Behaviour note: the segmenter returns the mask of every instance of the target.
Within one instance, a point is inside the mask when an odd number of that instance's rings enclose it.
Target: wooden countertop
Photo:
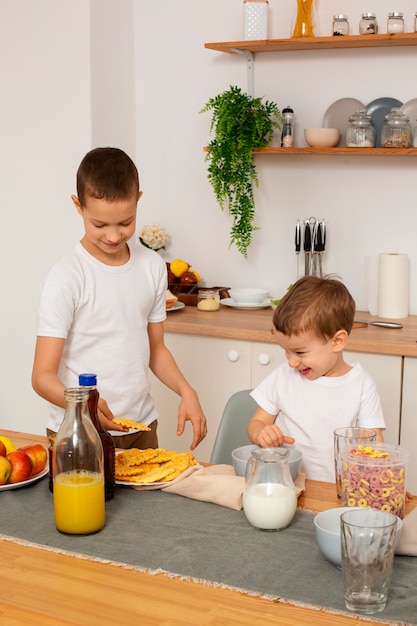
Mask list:
[[[273,327],[272,320],[273,312],[271,308],[260,310],[242,310],[234,309],[221,305],[220,310],[215,312],[203,312],[192,306],[187,306],[183,309],[167,313],[167,319],[164,325],[166,332],[214,337],[258,342],[275,343],[274,337],[271,331]],[[417,357],[417,316],[410,316],[404,319],[398,319],[389,320],[402,323],[404,328],[398,329],[389,329],[371,326],[353,329],[349,339],[347,350],[380,354]],[[356,315],[357,319],[387,321],[376,317],[371,317],[368,312],[358,311]]]
[[[163,574],[153,575],[108,563],[76,558],[72,556],[0,539],[0,585],[4,592],[0,600],[0,614],[5,624],[30,624],[34,626],[94,626],[99,623],[105,626],[141,624],[141,626],[184,626],[226,624],[233,626],[250,626],[254,624],[292,626],[320,626],[326,619],[336,626],[370,626],[369,618],[362,619],[357,615],[333,614],[300,606],[277,602],[225,588],[213,587],[178,578],[171,578]],[[336,492],[334,484],[306,480],[306,493],[299,497],[299,508],[318,511],[337,506]],[[47,445],[47,439],[41,436],[1,430],[0,434],[8,436],[17,447],[37,442]],[[416,500],[407,504],[408,511],[417,504]],[[387,624],[380,615],[378,625]]]

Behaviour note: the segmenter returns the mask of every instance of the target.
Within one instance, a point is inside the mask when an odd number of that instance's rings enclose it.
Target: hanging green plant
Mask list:
[[[230,246],[235,245],[239,252],[246,258],[248,248],[252,241],[252,233],[259,228],[254,226],[255,209],[253,184],[258,185],[258,177],[253,155],[253,150],[265,147],[271,142],[274,128],[281,128],[282,116],[277,104],[245,94],[237,86],[231,86],[228,90],[209,100],[200,112],[212,111],[210,132],[214,131],[214,137],[208,144],[206,161],[209,160],[208,177],[214,191],[216,199],[222,210],[227,209],[233,220],[230,235]]]

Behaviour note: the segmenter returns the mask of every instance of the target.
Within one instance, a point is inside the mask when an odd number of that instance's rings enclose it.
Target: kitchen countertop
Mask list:
[[[273,312],[271,308],[259,310],[246,310],[234,309],[221,305],[220,311],[208,312],[199,311],[195,306],[186,306],[181,310],[168,312],[164,327],[166,332],[258,342],[276,343],[272,332],[273,327],[272,318]],[[370,326],[353,329],[349,338],[347,350],[371,353],[402,356],[417,357],[417,316],[410,316],[403,319],[396,319],[388,320],[404,324],[402,329],[392,329]],[[356,319],[378,321],[388,321],[381,318],[370,316],[369,312],[357,311]]]

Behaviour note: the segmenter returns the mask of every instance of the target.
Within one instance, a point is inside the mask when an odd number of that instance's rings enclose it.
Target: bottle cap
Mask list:
[[[97,375],[92,373],[85,373],[79,375],[79,385],[82,386],[95,386],[97,383]]]

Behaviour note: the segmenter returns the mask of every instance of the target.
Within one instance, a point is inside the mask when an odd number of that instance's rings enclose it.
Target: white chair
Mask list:
[[[211,464],[232,464],[232,460],[231,453],[233,449],[241,446],[250,444],[246,431],[247,425],[251,417],[258,407],[257,402],[249,395],[252,389],[239,391],[233,394],[229,399],[225,406],[214,444],[210,460]]]

